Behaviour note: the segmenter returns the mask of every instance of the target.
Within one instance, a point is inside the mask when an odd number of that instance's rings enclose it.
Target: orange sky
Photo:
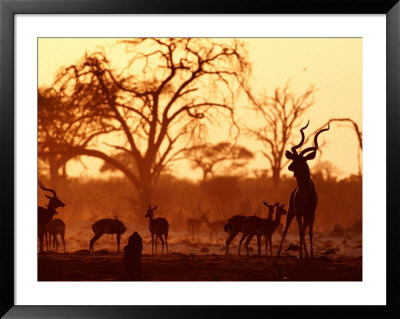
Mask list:
[[[300,94],[311,84],[315,85],[318,90],[315,95],[315,103],[304,119],[304,124],[310,118],[310,125],[306,132],[312,132],[332,117],[348,117],[354,119],[362,130],[362,38],[247,38],[242,40],[246,43],[253,71],[250,85],[259,92],[266,90],[269,94],[278,86],[283,86],[289,79],[293,90]],[[40,38],[38,44],[38,86],[51,86],[56,71],[62,66],[76,62],[86,52],[90,52],[101,46],[105,48],[106,52],[114,67],[124,67],[126,62],[123,58],[124,50],[122,46],[115,45],[117,39],[113,38],[106,39],[96,38],[91,39],[83,38]],[[321,160],[330,161],[337,167],[342,176],[358,172],[357,151],[358,142],[354,130],[335,123],[331,126],[331,130],[320,137],[327,142]],[[100,160],[85,158],[84,160],[89,169],[82,172],[82,165],[71,163],[68,168],[69,173],[73,175],[97,175],[97,168],[102,164]],[[201,178],[201,170],[192,171],[187,163],[182,161],[175,167],[179,176]],[[258,156],[249,167],[261,169],[268,168],[268,162],[262,156]],[[240,142],[253,151],[260,149],[260,145],[243,137]],[[238,113],[249,125],[254,120],[247,116],[246,110],[242,109]],[[217,128],[210,135],[217,136],[221,133]]]

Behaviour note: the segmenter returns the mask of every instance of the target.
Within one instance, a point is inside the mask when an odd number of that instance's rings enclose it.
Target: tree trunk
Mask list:
[[[279,187],[280,183],[280,169],[275,167],[273,167],[272,170],[272,180],[273,184],[275,187]]]
[[[49,175],[50,184],[50,188],[58,189],[57,188],[59,180],[59,176],[58,171],[59,167],[56,160],[55,159],[51,157],[50,159],[49,157],[49,171],[50,177]]]

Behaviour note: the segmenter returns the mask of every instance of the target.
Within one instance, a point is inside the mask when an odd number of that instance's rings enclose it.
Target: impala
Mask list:
[[[94,244],[103,234],[116,234],[117,242],[117,251],[120,252],[120,238],[122,234],[126,231],[126,227],[125,226],[118,218],[113,219],[105,218],[107,219],[102,219],[97,221],[92,225],[92,229],[94,233],[94,235],[90,241],[89,250],[91,252],[93,252]]]
[[[242,236],[239,241],[238,251],[238,255],[240,255],[241,246],[244,239],[249,236],[249,234],[243,227],[244,224],[248,216],[240,215],[234,215],[233,217],[229,218],[227,223],[225,224],[224,229],[225,231],[229,233],[229,237],[226,241],[226,255],[230,254],[229,253],[229,248],[230,244],[235,237],[236,237],[238,233],[242,233]],[[279,203],[276,203],[272,205],[267,205],[269,208],[268,219],[272,221],[272,217],[274,209],[274,207]]]
[[[149,229],[151,233],[152,239],[152,253],[153,255],[154,241],[154,234],[156,237],[155,243],[156,251],[157,254],[157,238],[161,238],[160,239],[162,243],[162,253],[163,255],[164,244],[164,240],[162,236],[164,235],[167,253],[168,255],[168,242],[167,240],[168,236],[168,232],[169,226],[168,221],[164,218],[160,217],[155,219],[153,219],[154,210],[158,209],[158,205],[152,208],[149,204],[145,217],[150,219],[149,220]]]
[[[187,222],[188,231],[191,236],[193,241],[194,241],[195,236],[197,236],[197,241],[199,241],[199,229],[202,223],[204,222],[203,214],[202,212],[199,219],[191,218],[188,219]]]
[[[48,225],[48,229],[47,229],[49,236],[49,248],[51,245],[51,239],[53,236],[53,249],[54,251],[54,245],[57,252],[59,244],[59,243],[57,239],[57,235],[60,235],[61,239],[63,243],[64,251],[65,253],[65,224],[61,219],[58,218],[51,220]]]
[[[308,257],[305,239],[305,232],[308,226],[309,228],[310,250],[311,257],[313,257],[313,225],[318,199],[317,193],[313,182],[311,179],[309,167],[307,161],[314,159],[318,148],[317,138],[323,132],[329,130],[329,123],[328,128],[319,130],[314,137],[314,146],[306,148],[298,154],[297,149],[303,145],[305,136],[303,131],[308,127],[309,121],[307,125],[300,129],[301,137],[300,143],[292,147],[291,151],[286,151],[285,154],[286,158],[292,161],[288,168],[288,169],[294,173],[294,177],[296,178],[297,186],[291,193],[286,224],[283,234],[278,252],[278,256],[280,255],[283,243],[291,222],[295,216],[298,224],[300,241],[300,258],[303,258],[303,248],[304,246],[305,257]]]
[[[54,215],[57,214],[56,208],[61,207],[65,207],[65,204],[57,197],[56,192],[52,189],[44,187],[42,183],[39,181],[40,188],[53,194],[51,195],[53,196],[45,195],[49,200],[47,207],[43,207],[39,206],[38,209],[38,235],[40,243],[40,252],[43,252],[43,243],[44,237],[47,231],[49,222],[52,220]]]
[[[272,219],[275,207],[279,206],[279,202],[272,205],[269,204],[264,201],[264,205],[268,207],[269,210],[267,218],[262,218],[255,216],[250,216],[245,219],[243,226],[243,237],[247,237],[245,244],[247,256],[249,253],[248,246],[252,238],[256,235],[257,236],[258,254],[261,257],[261,237],[265,235],[266,245],[266,256],[267,254],[267,242],[269,238],[269,234],[271,233],[274,224],[274,220]],[[272,249],[271,254],[272,256]]]
[[[240,255],[240,249],[242,242],[247,235],[243,230],[243,226],[244,222],[247,217],[248,216],[238,215],[234,215],[233,217],[229,218],[227,223],[224,226],[224,230],[229,233],[229,237],[226,241],[226,255],[230,254],[229,253],[229,246],[232,241],[237,235],[239,232],[243,234],[239,242],[238,255]]]
[[[265,236],[266,256],[267,254],[268,248],[268,244],[269,244],[271,256],[273,256],[272,249],[272,236],[275,231],[282,225],[281,222],[281,216],[287,214],[287,212],[284,208],[285,204],[279,206],[279,203],[276,207],[276,215],[274,220],[269,222],[271,226],[267,228],[267,232],[266,232]],[[264,202],[263,203],[268,206],[268,204]]]
[[[222,230],[225,224],[225,220],[219,220],[210,222],[208,218],[208,213],[202,214],[200,221],[204,222],[208,227],[210,232],[210,237],[212,241],[213,235],[214,233],[215,235],[215,240],[217,243],[217,237],[218,233]]]

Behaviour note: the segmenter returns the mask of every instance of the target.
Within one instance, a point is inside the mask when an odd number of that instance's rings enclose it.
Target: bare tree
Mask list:
[[[230,163],[230,169],[232,170],[243,167],[247,162],[249,160],[253,158],[253,154],[246,148],[242,146],[232,144],[228,142],[221,142],[214,145],[208,143],[190,148],[185,151],[185,157],[193,163],[192,168],[200,168],[203,172],[203,181],[207,180],[208,176],[214,177],[215,172],[220,164],[224,162]]]
[[[254,138],[262,143],[264,147],[261,153],[268,161],[271,167],[273,183],[278,186],[282,169],[289,163],[284,157],[285,149],[293,136],[292,133],[301,123],[302,117],[313,104],[315,89],[312,85],[302,94],[296,94],[291,90],[289,82],[282,88],[276,88],[273,95],[269,96],[265,94],[259,98],[254,97],[250,90],[246,90],[255,110],[261,117],[263,121],[263,127],[255,127],[247,128],[247,132]]]
[[[361,153],[362,153],[363,145],[362,132],[356,122],[350,118],[330,118],[326,123],[316,130],[313,132],[315,133],[325,127],[329,124],[333,122],[340,122],[338,123],[346,122],[350,124],[356,135],[359,144],[358,151],[358,165],[359,173],[360,177],[362,174]],[[305,140],[308,141],[308,138]]]
[[[51,153],[66,156],[89,156],[99,158],[117,168],[130,180],[137,192],[137,196],[143,209],[153,202],[153,189],[161,172],[174,160],[196,141],[203,137],[208,123],[215,123],[220,117],[234,125],[235,96],[250,69],[242,42],[236,40],[222,41],[215,41],[211,39],[156,39],[142,39],[124,40],[122,45],[126,45],[127,67],[119,71],[113,69],[104,52],[95,52],[84,56],[81,62],[62,68],[53,87],[65,102],[63,108],[72,108],[72,115],[67,119],[59,119],[66,126],[76,126],[76,134],[69,134],[70,140],[52,140],[52,148],[43,151],[42,157]],[[128,154],[135,167],[134,171],[113,155],[116,151]],[[39,138],[39,143],[47,143],[45,138]],[[65,110],[59,109],[56,117]]]

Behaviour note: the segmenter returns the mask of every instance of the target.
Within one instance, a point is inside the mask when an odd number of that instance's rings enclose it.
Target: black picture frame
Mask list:
[[[176,0],[138,0],[134,1],[114,0],[69,0],[40,1],[36,0],[0,0],[0,123],[0,179],[2,187],[1,195],[0,242],[2,242],[0,284],[0,314],[6,318],[161,318],[165,317],[178,318],[195,318],[212,317],[225,318],[255,316],[271,316],[305,318],[321,316],[325,318],[351,318],[365,316],[388,318],[400,318],[399,269],[398,247],[399,241],[399,204],[396,186],[399,178],[400,149],[398,139],[400,135],[400,68],[399,64],[400,50],[400,3],[396,0],[307,0],[257,1],[235,2],[209,1],[195,2]],[[387,68],[387,137],[386,141],[387,151],[386,171],[387,183],[387,306],[219,306],[14,306],[14,137],[14,19],[16,14],[121,14],[119,13],[152,14],[278,14],[385,14],[387,26],[386,30]]]

